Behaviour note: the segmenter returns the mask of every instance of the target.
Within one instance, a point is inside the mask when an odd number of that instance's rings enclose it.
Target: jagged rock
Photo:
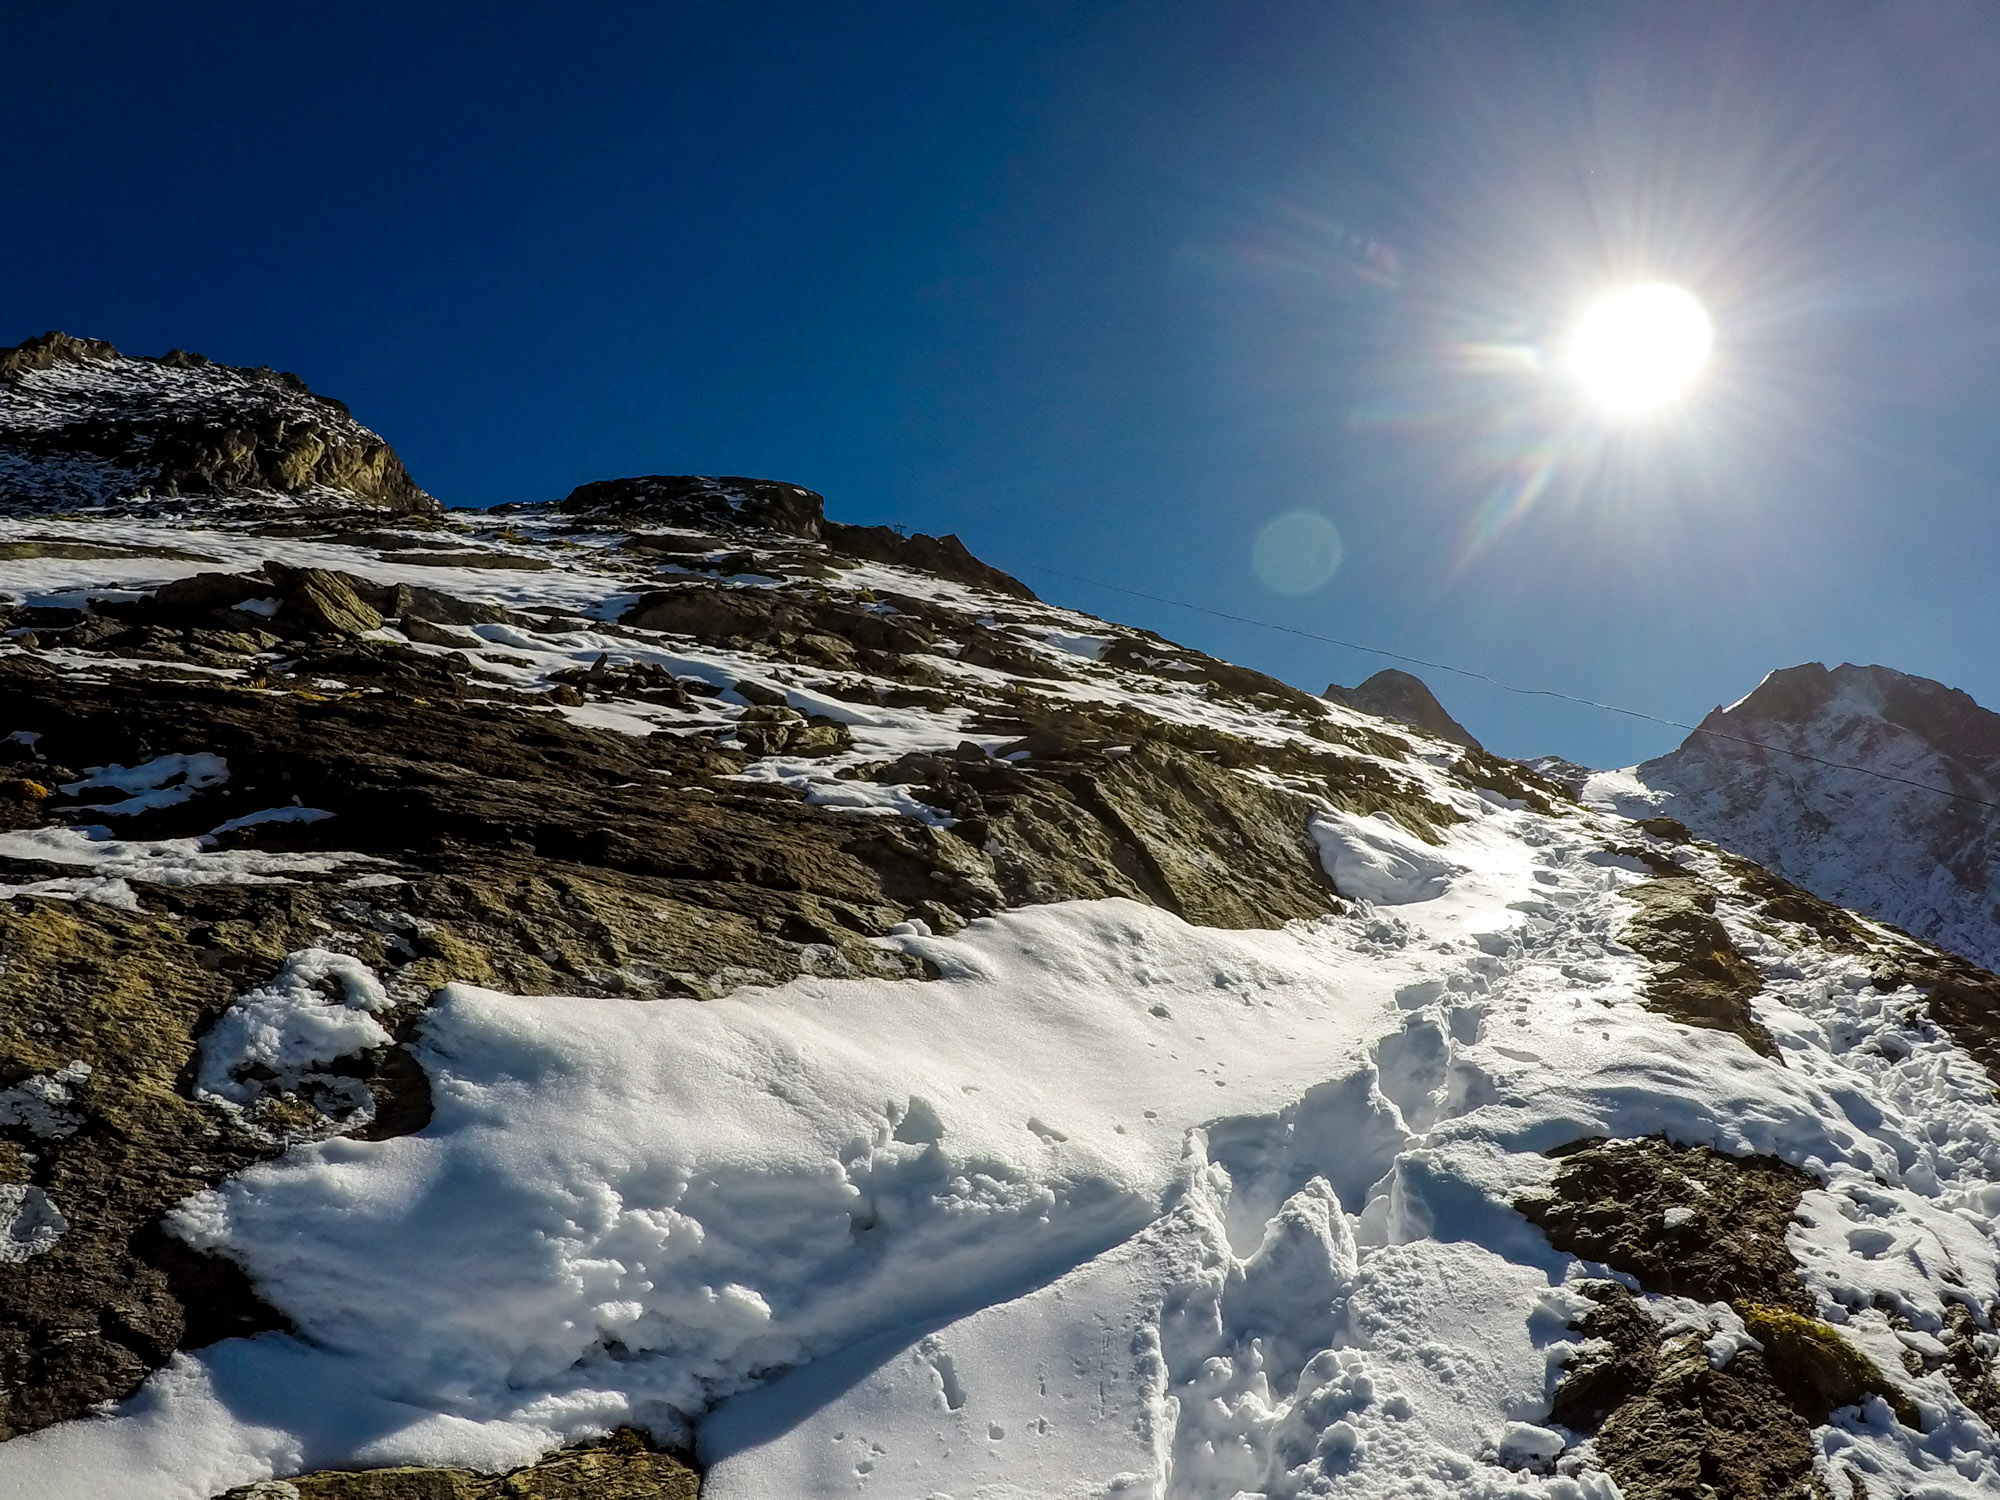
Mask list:
[[[274,596],[278,589],[275,580],[261,572],[240,574],[203,572],[170,581],[155,591],[152,597],[155,605],[168,610],[204,611],[233,608],[251,599]]]
[[[956,535],[905,534],[887,526],[865,526],[822,521],[820,535],[837,553],[918,569],[960,582],[1033,601],[1037,596],[1022,582],[974,557]]]
[[[383,615],[362,600],[348,581],[336,572],[315,568],[284,570],[279,575],[284,604],[274,619],[287,633],[356,635],[377,629],[383,624]]]
[[[313,394],[296,375],[221,366],[187,355],[154,360],[124,356],[108,343],[51,333],[0,352],[0,509],[48,511],[126,503],[154,506],[201,497],[222,500],[282,497],[399,512],[434,512],[438,503],[417,486],[386,442],[354,420],[342,404]]]
[[[1880,1394],[1914,1428],[1918,1413],[1897,1385],[1832,1328],[1813,1317],[1814,1303],[1787,1248],[1786,1233],[1811,1177],[1773,1157],[1727,1157],[1711,1150],[1647,1140],[1579,1142],[1557,1153],[1563,1163],[1549,1191],[1515,1203],[1557,1248],[1633,1276],[1643,1290],[1729,1305],[1763,1349],[1740,1349],[1716,1368],[1698,1331],[1669,1337],[1622,1286],[1603,1282],[1585,1288],[1598,1305],[1577,1328],[1587,1339],[1553,1395],[1551,1417],[1571,1429],[1594,1434],[1592,1450],[1630,1500],[1787,1500],[1816,1489],[1813,1432],[1837,1408]]]
[[[1585,1140],[1559,1152],[1562,1165],[1548,1194],[1516,1203],[1521,1212],[1545,1231],[1554,1247],[1632,1275],[1649,1290],[1690,1297],[1702,1302],[1742,1302],[1812,1313],[1815,1307],[1786,1246],[1785,1235],[1803,1193],[1814,1184],[1807,1174],[1772,1157],[1728,1157],[1703,1147],[1680,1147],[1657,1137],[1630,1141]]]
[[[1479,742],[1450,716],[1422,680],[1399,669],[1383,669],[1351,689],[1330,683],[1322,696],[1362,711],[1406,723],[1435,737],[1478,750]]]
[[[1579,1325],[1578,1333],[1601,1344],[1572,1363],[1554,1397],[1551,1418],[1573,1429],[1593,1434],[1592,1455],[1612,1476],[1627,1500],[1832,1500],[1814,1478],[1815,1446],[1810,1426],[1787,1399],[1756,1352],[1741,1351],[1722,1369],[1713,1368],[1698,1333],[1668,1339],[1622,1286],[1602,1282],[1588,1289],[1600,1306]]]
[[[734,476],[651,475],[598,481],[579,486],[554,506],[560,512],[601,524],[686,528],[753,527],[808,539],[819,538],[823,515],[823,498],[815,492],[787,483]]]
[[[284,1323],[254,1297],[240,1270],[194,1252],[159,1229],[160,1216],[191,1193],[278,1149],[235,1130],[226,1118],[183,1097],[177,1086],[199,1035],[235,992],[230,977],[209,967],[186,932],[94,903],[21,904],[0,902],[0,1045],[10,1085],[25,1076],[53,1076],[82,1056],[93,1059],[86,1079],[72,1087],[78,1129],[60,1137],[17,1125],[0,1145],[6,1178],[42,1189],[66,1218],[68,1227],[46,1252],[8,1267],[0,1280],[0,1437],[33,1430],[125,1396],[174,1351]],[[287,942],[303,948],[313,940],[296,913],[271,902],[243,962]]]
[[[690,585],[643,595],[620,616],[621,623],[631,627],[771,646],[803,659],[840,669],[855,665],[857,651],[900,655],[925,650],[936,638],[917,618],[905,614],[879,614],[821,599],[715,585]]]
[[[1655,964],[1644,994],[1649,1007],[1688,1025],[1733,1032],[1756,1052],[1775,1058],[1779,1052],[1767,1029],[1754,1019],[1748,1003],[1764,988],[1761,973],[1737,948],[1715,916],[1716,892],[1703,881],[1666,863],[1657,867],[1654,876],[1624,892],[1639,908],[1627,927],[1627,941]]]

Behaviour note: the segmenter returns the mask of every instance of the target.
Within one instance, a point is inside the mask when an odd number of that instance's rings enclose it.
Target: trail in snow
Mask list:
[[[1877,1302],[1921,1330],[1941,1328],[1944,1300],[1994,1279],[2000,1116],[1983,1078],[1945,1037],[1915,1033],[1854,959],[1786,944],[1725,913],[1770,983],[1757,1015],[1780,1041],[1782,1064],[1641,1009],[1642,962],[1617,942],[1632,863],[1605,851],[1620,827],[1585,813],[1555,821],[1491,805],[1432,855],[1453,871],[1442,894],[1265,933],[1207,931],[1117,900],[1033,908],[976,923],[957,939],[896,935],[943,971],[933,984],[810,979],[717,1002],[523,999],[458,987],[430,1013],[423,1050],[439,1113],[422,1135],[384,1142],[326,1141],[239,1176],[182,1211],[184,1232],[241,1260],[305,1340],[269,1335],[177,1359],[121,1414],[0,1445],[0,1490],[81,1496],[116,1474],[122,1495],[194,1497],[277,1470],[402,1460],[502,1466],[624,1420],[697,1433],[714,1496],[954,1496],[1510,1495],[1609,1500],[1597,1473],[1543,1425],[1586,1267],[1556,1252],[1508,1203],[1554,1170],[1543,1149],[1584,1135],[1657,1133],[1734,1152],[1771,1150],[1821,1176],[1794,1239],[1825,1312],[1892,1371],[1899,1341]],[[1830,1456],[1939,1495],[1984,1493],[2000,1480],[1992,1437],[1935,1376],[1909,1382],[1933,1421],[1921,1436],[1866,1410],[1823,1430]]]

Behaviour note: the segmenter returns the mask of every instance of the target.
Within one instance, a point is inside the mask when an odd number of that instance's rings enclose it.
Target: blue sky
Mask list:
[[[1363,678],[1380,660],[1114,593],[1050,569],[1690,721],[1798,660],[1878,662],[1942,679],[1998,707],[2000,488],[2000,15],[1987,7],[1785,4],[835,3],[802,4],[13,6],[0,15],[10,222],[0,241],[0,344],[56,326],[151,354],[179,344],[227,361],[297,370],[390,438],[423,484],[454,505],[552,498],[587,480],[634,472],[742,472],[812,485],[837,517],[951,532],[1052,599],[1148,626],[1311,688]],[[1699,395],[1657,424],[1607,426],[1540,365],[1581,298],[1633,275],[1686,283],[1714,313],[1718,351]],[[1499,752],[1617,764],[1669,748],[1677,732],[1423,673],[1462,720]],[[1276,592],[1256,570],[1257,537],[1298,511],[1321,519],[1267,536],[1265,573],[1324,522],[1340,536],[1340,566],[1307,593]]]

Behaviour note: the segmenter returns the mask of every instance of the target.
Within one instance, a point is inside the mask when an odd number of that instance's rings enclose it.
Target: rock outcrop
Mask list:
[[[438,504],[415,484],[387,443],[352,418],[344,404],[312,393],[300,377],[267,369],[234,369],[177,349],[158,359],[128,357],[106,342],[52,332],[0,352],[0,511],[20,514],[138,503],[170,509],[190,501],[280,497],[297,502],[407,513],[434,513]]]
[[[823,497],[797,485],[735,476],[652,475],[596,481],[579,486],[553,507],[560,512],[596,523],[637,527],[660,526],[690,530],[751,528],[777,532],[811,541],[820,538],[823,515]]]

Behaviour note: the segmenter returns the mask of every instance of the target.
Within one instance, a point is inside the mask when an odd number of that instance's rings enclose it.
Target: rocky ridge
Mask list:
[[[0,1169],[0,1489],[101,1494],[108,1454],[133,1496],[671,1495],[773,1493],[934,1493],[943,1472],[1048,1494],[1080,1482],[1178,1497],[1487,1491],[1572,1500],[1711,1495],[1971,1493],[1998,1481],[1994,1214],[2000,1211],[2000,979],[1818,898],[1663,816],[1630,822],[1475,747],[1041,601],[957,542],[829,522],[817,493],[777,481],[651,475],[494,512],[400,512],[321,488],[128,498],[108,514],[64,515],[52,491],[0,535]],[[795,1409],[786,1382],[880,1346],[888,1362]],[[853,1041],[944,1074],[843,1082]],[[1041,1379],[1006,1383],[992,1350],[1037,1348]],[[996,1136],[970,1100],[1023,1096]],[[396,1192],[363,1191],[371,1175],[426,1164]],[[735,1131],[758,1142],[753,1172],[727,1153]],[[1126,1087],[1114,1124],[1088,1098]]]
[[[418,488],[388,444],[353,419],[342,403],[312,393],[301,378],[287,372],[227,367],[177,349],[158,359],[127,357],[107,342],[51,332],[0,352],[0,512],[21,514],[138,502],[155,513],[185,496],[208,499],[288,497],[301,502],[373,508],[394,513],[435,513],[438,503]]]

